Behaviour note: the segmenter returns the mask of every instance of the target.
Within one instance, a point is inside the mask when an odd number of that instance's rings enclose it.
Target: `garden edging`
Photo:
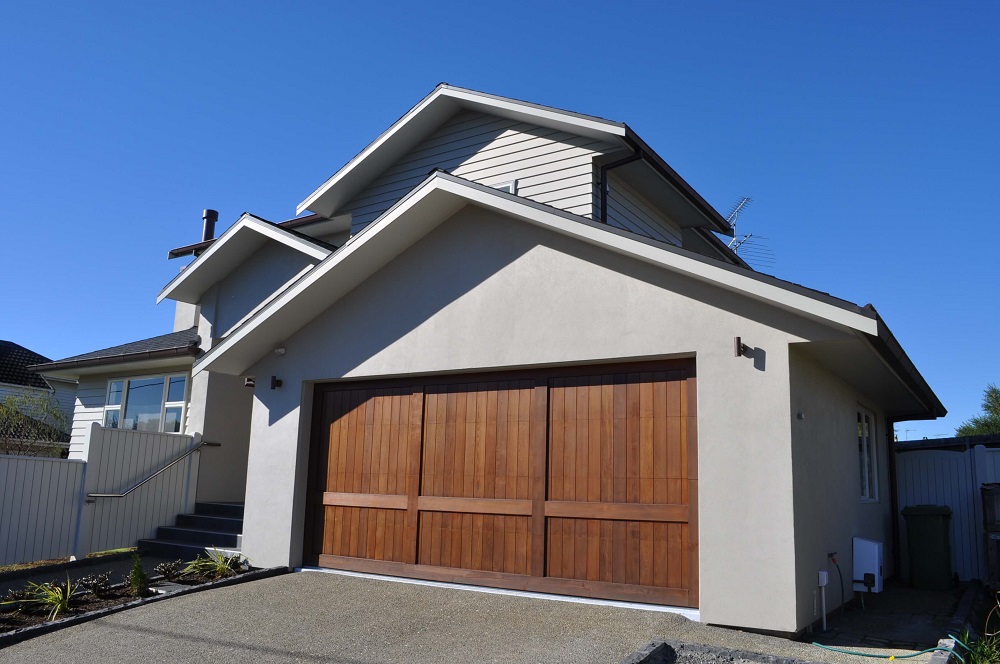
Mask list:
[[[37,625],[21,628],[0,634],[0,649],[40,635],[93,620],[141,605],[179,596],[200,592],[206,590],[282,575],[291,571],[289,567],[276,567],[249,571],[235,576],[197,585],[183,587],[118,605],[67,617]]]

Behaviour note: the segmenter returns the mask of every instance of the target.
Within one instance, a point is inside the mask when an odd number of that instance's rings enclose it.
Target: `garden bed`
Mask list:
[[[60,629],[85,622],[131,608],[177,596],[279,575],[290,571],[286,566],[276,568],[254,569],[221,579],[188,578],[171,581],[156,578],[150,584],[151,595],[140,598],[130,594],[125,584],[114,586],[99,597],[89,592],[78,595],[73,598],[69,609],[54,620],[48,620],[45,611],[26,611],[13,609],[0,611],[0,649],[18,642]],[[1,609],[11,609],[7,605]]]

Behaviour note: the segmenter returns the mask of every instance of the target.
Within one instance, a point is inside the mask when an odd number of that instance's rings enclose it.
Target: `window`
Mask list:
[[[860,407],[857,414],[857,427],[861,496],[863,501],[874,502],[878,500],[878,472],[876,431],[874,414]]]
[[[109,382],[104,418],[104,426],[108,428],[119,428],[151,432],[168,432],[179,433],[182,427],[186,396],[187,377],[183,375],[171,375],[169,376],[141,377],[113,380]]]
[[[491,186],[492,188],[512,194],[517,194],[517,180],[512,180],[505,182],[496,184]]]

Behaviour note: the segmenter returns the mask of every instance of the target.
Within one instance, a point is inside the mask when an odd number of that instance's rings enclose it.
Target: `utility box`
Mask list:
[[[864,592],[870,590],[875,593],[883,591],[883,546],[881,542],[855,537],[853,541],[853,590],[857,592]],[[872,574],[871,587],[865,585],[865,574]]]
[[[947,590],[954,587],[951,562],[950,525],[952,511],[948,506],[925,505],[918,505],[905,507],[901,512],[906,519],[910,569],[910,582],[913,587],[922,590]]]

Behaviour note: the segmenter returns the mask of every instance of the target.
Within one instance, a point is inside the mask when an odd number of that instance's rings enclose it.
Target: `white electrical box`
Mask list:
[[[857,592],[865,592],[870,589],[865,585],[865,575],[870,574],[874,576],[874,585],[870,588],[871,592],[883,592],[883,543],[856,537],[853,540],[853,590]]]

